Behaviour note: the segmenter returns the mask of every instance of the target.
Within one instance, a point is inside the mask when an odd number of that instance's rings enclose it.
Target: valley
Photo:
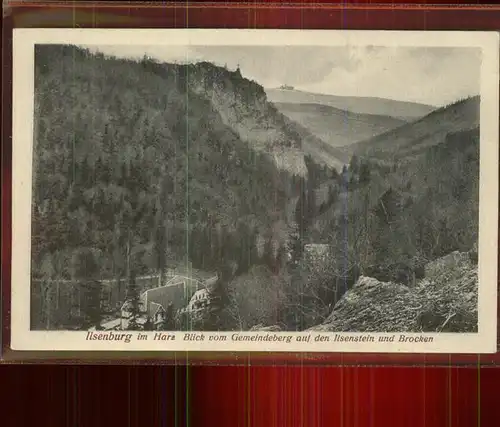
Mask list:
[[[469,252],[478,239],[479,140],[478,98],[470,98],[434,111],[431,106],[378,99],[323,96],[292,90],[266,90],[258,82],[245,78],[240,69],[232,70],[205,62],[190,64],[165,63],[147,58],[136,60],[107,56],[76,47],[55,45],[36,47],[35,119],[32,245],[32,329],[101,328],[104,319],[119,316],[115,306],[128,302],[127,313],[138,313],[143,293],[153,285],[141,283],[151,276],[156,289],[168,284],[161,282],[173,264],[184,266],[186,281],[193,272],[209,272],[218,279],[209,286],[200,286],[176,302],[175,312],[162,327],[202,330],[310,329],[329,319],[336,306],[364,275],[402,287],[423,286],[425,265],[455,251]],[[55,283],[67,283],[65,300],[58,299],[61,287]],[[204,302],[195,305],[195,294]],[[70,315],[75,306],[79,316]],[[135,329],[144,323],[132,322]]]
[[[307,128],[323,141],[334,147],[345,147],[368,139],[399,127],[409,122],[405,120],[397,119],[389,116],[385,116],[369,114],[361,114],[335,108],[327,105],[315,104],[283,103],[274,103],[279,111],[296,122]]]

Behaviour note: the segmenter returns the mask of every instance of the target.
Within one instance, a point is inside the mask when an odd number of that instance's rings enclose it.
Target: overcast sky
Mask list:
[[[255,80],[266,88],[272,88],[285,84],[292,85],[297,89],[320,93],[337,95],[378,97],[417,102],[440,106],[466,96],[479,94],[481,54],[480,49],[468,48],[442,48],[430,47],[426,48],[390,47],[348,47],[254,46],[99,46],[98,50],[104,53],[124,57],[141,57],[145,54],[166,62],[189,62],[208,61],[234,69],[239,64],[243,76]]]

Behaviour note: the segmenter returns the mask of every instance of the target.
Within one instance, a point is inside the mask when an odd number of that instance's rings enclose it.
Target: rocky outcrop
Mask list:
[[[258,84],[242,77],[239,72],[233,72],[209,63],[199,63],[190,66],[189,74],[189,87],[191,91],[210,99],[212,107],[219,113],[224,123],[238,133],[239,137],[250,144],[254,150],[268,153],[279,169],[284,170],[296,175],[306,177],[308,173],[302,148],[302,137],[299,133],[297,124],[293,123],[276,110],[274,106],[268,102],[263,88]]]
[[[389,282],[382,282],[373,278],[362,276],[351,290],[344,295],[335,306],[331,314],[322,325],[312,328],[313,330],[322,331],[355,332],[399,332],[410,331],[414,326],[412,320],[421,307],[414,295],[408,287]]]
[[[422,279],[425,275],[425,267],[410,261],[411,262],[402,262],[383,265],[366,267],[363,272],[365,276],[373,277],[383,282],[395,282],[399,284],[403,284],[409,286],[414,286],[417,279]]]
[[[455,251],[445,256],[433,261],[429,262],[425,267],[425,277],[430,279],[431,278],[438,278],[444,274],[447,274],[457,269],[464,268],[472,268],[472,264],[471,255],[466,252],[461,252]]]
[[[470,259],[469,254],[455,252],[426,265],[427,276],[418,282],[413,289],[401,284],[389,282],[382,282],[376,279],[364,276],[360,277],[356,284],[341,298],[325,321],[312,329],[316,331],[361,332],[477,332],[477,296],[478,286],[477,267]]]

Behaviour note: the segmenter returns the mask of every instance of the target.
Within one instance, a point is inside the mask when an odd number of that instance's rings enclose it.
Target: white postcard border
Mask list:
[[[497,348],[498,176],[499,109],[499,35],[495,32],[468,32],[446,31],[440,32],[390,31],[302,30],[232,30],[178,29],[172,30],[104,29],[15,29],[13,44],[13,109],[12,218],[11,346],[13,350],[95,351],[223,351],[322,352],[495,353]],[[480,125],[480,160],[479,293],[478,297],[479,325],[477,334],[344,333],[296,332],[196,332],[197,340],[185,340],[187,332],[114,332],[131,340],[89,340],[87,332],[59,331],[30,331],[30,274],[32,163],[34,102],[34,44],[126,45],[255,45],[336,46],[353,45],[453,47],[477,47],[482,49]],[[275,341],[237,341],[235,337],[269,336],[290,337],[290,343]],[[351,337],[374,337],[375,342],[344,342],[332,341],[334,336]],[[400,335],[418,340],[422,337],[431,342],[400,342]],[[378,342],[379,337],[395,337],[394,342]],[[330,336],[330,341],[319,341],[321,336]],[[296,337],[308,337],[310,341],[298,341]],[[138,339],[138,335],[146,335],[146,339]],[[110,333],[100,331],[103,337]]]

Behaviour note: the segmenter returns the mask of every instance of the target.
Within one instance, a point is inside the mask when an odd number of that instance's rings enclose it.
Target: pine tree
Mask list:
[[[273,241],[270,237],[265,243],[263,256],[264,262],[268,267],[273,268],[275,267],[276,259],[274,255],[273,245]]]
[[[306,224],[309,225],[315,217],[317,213],[316,193],[315,189],[311,188],[310,188],[307,194],[307,211]]]
[[[351,158],[349,165],[349,169],[353,175],[357,175],[359,171],[359,167],[360,163],[358,157],[355,155],[354,154]]]
[[[228,288],[228,284],[231,280],[230,276],[226,275],[224,276],[220,276],[218,281],[213,285],[209,291],[208,311],[205,313],[203,321],[203,330],[230,330],[232,326],[229,322],[229,320],[225,314],[227,314],[227,309],[230,304],[230,300]]]
[[[98,250],[85,248],[75,252],[72,259],[72,276],[74,280],[80,283],[82,295],[83,296],[81,309],[83,317],[83,321],[82,328],[87,329],[94,326],[99,330],[104,310],[102,306],[102,286],[99,281],[100,271],[98,261],[101,257]]]
[[[308,195],[305,186],[301,186],[301,193],[296,204],[295,217],[296,224],[298,225],[298,232],[301,237],[304,235],[308,225],[308,218],[307,218],[309,210],[308,205]]]
[[[95,280],[91,280],[83,284],[83,292],[84,318],[84,323],[90,327],[94,327],[98,330],[102,329],[101,325],[102,317],[104,310],[102,303],[101,293],[102,289],[101,283]]]
[[[204,245],[203,238],[203,232],[199,228],[195,226],[189,233],[189,257],[194,267],[200,268],[202,264],[203,256]]]
[[[237,243],[232,233],[223,227],[222,232],[222,245],[220,249],[221,251],[221,264],[228,264],[232,261],[237,260]]]
[[[298,230],[293,230],[289,235],[289,239],[287,247],[287,253],[288,251],[287,257],[292,265],[296,263],[301,259],[302,255],[303,247],[300,234],[299,234]]]
[[[330,171],[330,178],[334,180],[337,180],[339,177],[338,171],[334,168],[333,167]]]
[[[345,191],[346,191],[349,183],[349,171],[347,165],[344,164],[341,175],[341,184],[344,190]]]
[[[328,188],[328,205],[331,205],[336,202],[337,198],[337,196],[336,189],[334,185],[330,185]]]
[[[279,273],[287,264],[288,259],[288,255],[286,246],[282,245],[281,244],[279,248],[278,249],[276,258],[275,269],[274,273]]]
[[[259,253],[257,245],[258,237],[258,233],[257,229],[255,229],[250,233],[249,248],[250,246],[249,261],[249,266],[256,265],[259,261]]]
[[[175,330],[176,326],[175,325],[175,314],[174,307],[172,303],[169,303],[165,309],[165,312],[162,321],[156,328],[158,330],[167,331],[171,331]]]
[[[165,257],[166,249],[166,231],[162,224],[158,224],[155,230],[154,238],[153,242],[154,250],[154,255],[156,259],[156,265],[160,279],[160,283],[162,283],[164,277],[166,266],[166,261]]]
[[[200,250],[200,268],[202,269],[209,270],[213,268],[212,259],[212,249],[210,239],[210,234],[209,230],[207,226],[202,228],[200,235],[200,242],[198,243]]]
[[[136,270],[137,268],[135,260],[132,259],[132,246],[131,231],[129,228],[128,233],[128,239],[126,248],[127,272],[128,283],[127,283],[125,299],[126,311],[128,314],[128,330],[140,330],[139,319],[144,313],[140,297],[140,290],[136,280]]]
[[[126,296],[127,312],[129,313],[128,324],[127,330],[140,330],[139,319],[142,315],[139,289],[136,282],[135,274],[133,272],[130,276],[128,284],[126,291]]]
[[[360,166],[359,176],[359,180],[360,184],[366,185],[370,182],[371,174],[370,168],[368,163],[366,162],[362,162]]]

